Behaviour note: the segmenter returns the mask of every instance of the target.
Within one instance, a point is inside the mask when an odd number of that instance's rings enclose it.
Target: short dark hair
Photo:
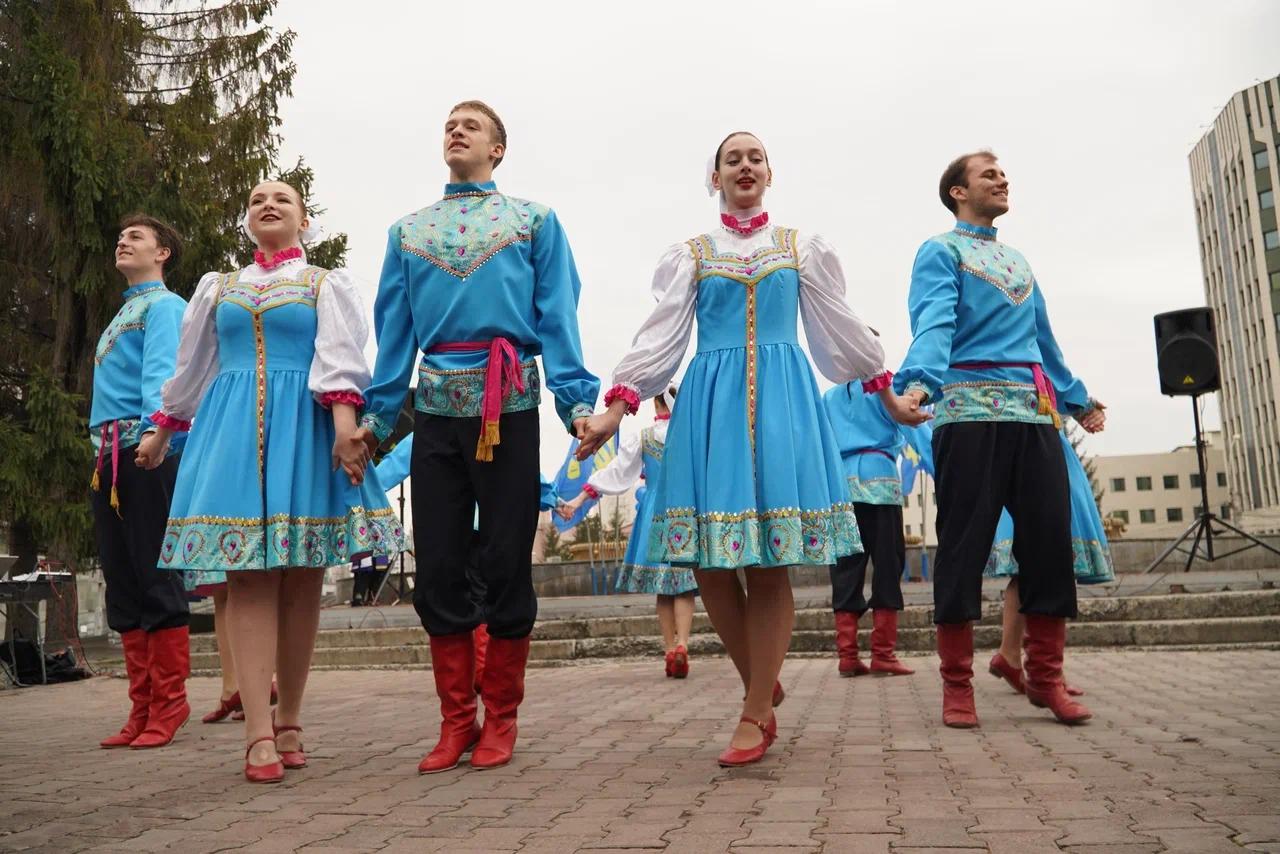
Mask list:
[[[504,123],[495,110],[484,102],[479,100],[466,100],[455,105],[450,111],[450,115],[462,109],[468,109],[477,111],[489,118],[493,124],[496,141],[505,149],[507,145],[507,135]],[[504,158],[500,156],[495,160],[494,167],[498,166]]]
[[[127,216],[122,219],[119,226],[120,230],[132,227],[144,227],[152,230],[158,245],[169,250],[169,257],[162,263],[162,270],[166,273],[177,267],[180,262],[182,253],[182,239],[179,233],[169,224],[149,215],[141,213],[135,213]]]
[[[975,157],[982,157],[997,160],[997,155],[989,149],[982,149],[957,156],[947,167],[942,174],[939,184],[939,194],[942,204],[953,214],[958,213],[956,202],[950,195],[950,188],[958,186],[967,188],[967,167],[969,160]]]
[[[738,135],[749,135],[761,142],[761,148],[764,152],[766,164],[768,164],[768,156],[763,143],[756,134],[748,131],[736,131],[731,133],[722,140],[716,150],[714,160],[714,168],[717,172],[720,167],[720,163],[724,147],[727,142]]]

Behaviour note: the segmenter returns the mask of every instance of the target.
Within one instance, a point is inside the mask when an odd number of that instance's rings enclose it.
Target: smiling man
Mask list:
[[[132,704],[130,715],[120,732],[101,741],[101,747],[157,747],[168,743],[190,713],[184,688],[188,667],[188,608],[181,574],[159,570],[158,563],[178,467],[177,455],[186,433],[175,435],[167,446],[155,449],[163,461],[149,461],[138,447],[142,436],[157,430],[150,416],[160,408],[161,387],[174,371],[185,300],[165,288],[163,273],[177,265],[182,243],[172,226],[140,213],[123,220],[115,249],[115,266],[126,281],[122,307],[100,336],[95,355],[90,432],[97,451],[91,500],[102,572],[106,584],[107,624],[121,636]]]
[[[964,728],[978,725],[972,690],[973,622],[981,617],[981,580],[1002,509],[1006,507],[1016,523],[1013,552],[1022,570],[1017,578],[1026,625],[1026,694],[1034,705],[1049,708],[1062,723],[1082,723],[1091,713],[1067,695],[1061,676],[1067,619],[1077,616],[1067,470],[1058,431],[1061,413],[1073,415],[1089,433],[1103,429],[1104,411],[1067,367],[1050,327],[1044,296],[1023,255],[997,239],[994,220],[1009,210],[1009,182],[994,153],[982,151],[957,157],[941,175],[940,201],[958,218],[953,230],[926,241],[915,258],[909,295],[909,309],[914,339],[894,385],[916,405],[935,403],[934,449],[938,507],[934,596],[946,725]]]
[[[535,357],[541,354],[546,383],[566,428],[592,447],[606,437],[587,435],[586,423],[595,406],[600,381],[584,368],[576,314],[580,283],[564,231],[550,208],[499,193],[491,175],[506,154],[507,134],[500,117],[482,101],[465,101],[452,109],[444,125],[443,154],[451,176],[440,200],[402,218],[391,227],[375,308],[378,357],[362,423],[371,445],[386,439],[402,405],[419,351],[411,482],[417,564],[413,602],[430,639],[433,671],[442,711],[441,740],[419,766],[421,774],[449,770],[472,747],[471,767],[492,768],[509,762],[515,745],[517,710],[524,694],[524,674],[537,607],[531,576],[531,555],[539,508],[538,471],[540,376]],[[474,628],[487,621],[490,642],[481,687],[485,713],[483,731],[476,724]],[[483,549],[478,568],[485,592],[482,603],[474,600],[466,574],[476,503]]]

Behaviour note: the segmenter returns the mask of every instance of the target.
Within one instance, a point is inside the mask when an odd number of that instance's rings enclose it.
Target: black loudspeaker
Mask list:
[[[1166,395],[1197,395],[1218,390],[1220,383],[1216,336],[1212,311],[1205,307],[1163,313],[1154,316],[1154,323],[1157,353],[1157,363],[1161,392]]]

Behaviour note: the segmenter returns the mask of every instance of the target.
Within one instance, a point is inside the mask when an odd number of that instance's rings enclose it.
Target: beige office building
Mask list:
[[[1219,396],[1223,421],[1229,500],[1244,527],[1257,530],[1280,529],[1280,420],[1277,416],[1277,400],[1280,396],[1280,358],[1276,341],[1280,331],[1280,231],[1277,226],[1276,194],[1280,189],[1280,163],[1276,154],[1280,135],[1280,76],[1235,93],[1189,156],[1206,298],[1213,310],[1218,342],[1222,389]]]
[[[1196,517],[1202,501],[1195,445],[1180,446],[1167,453],[1095,456],[1095,478],[1103,492],[1100,504],[1102,515],[1118,517],[1126,523],[1124,538],[1173,538],[1182,533]],[[1206,434],[1206,469],[1210,510],[1225,519],[1231,519],[1232,510],[1228,502],[1228,481],[1221,433],[1213,431]]]

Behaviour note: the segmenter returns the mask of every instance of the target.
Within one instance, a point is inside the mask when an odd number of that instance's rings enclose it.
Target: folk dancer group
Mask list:
[[[938,189],[957,226],[922,244],[907,297],[914,340],[896,376],[886,369],[878,334],[848,309],[841,261],[825,239],[771,223],[763,198],[774,177],[763,142],[745,131],[724,138],[707,167],[707,187],[721,205],[716,228],[667,249],[654,275],[655,309],[636,334],[596,412],[601,382],[584,366],[577,315],[580,282],[564,230],[551,208],[500,193],[492,179],[508,145],[503,121],[483,102],[466,101],[447,115],[442,149],[449,176],[442,198],[392,223],[374,309],[378,356],[371,374],[362,352],[368,331],[353,274],[310,265],[304,246],[313,230],[300,192],[270,180],[250,188],[242,228],[257,247],[250,267],[204,275],[188,304],[163,284],[182,249],[177,233],[160,220],[138,214],[122,222],[115,263],[127,283],[123,305],[98,342],[90,429],[97,449],[92,500],[111,625],[122,636],[132,709],[123,727],[103,747],[167,745],[187,719],[188,594],[214,592],[225,673],[221,704],[206,720],[244,710],[246,779],[272,783],[307,762],[302,740],[302,705],[317,629],[324,567],[401,550],[404,537],[384,491],[410,474],[417,559],[413,602],[429,639],[441,720],[439,741],[418,766],[421,773],[502,766],[512,759],[537,603],[530,570],[539,506],[571,516],[585,500],[646,483],[619,587],[656,595],[669,677],[687,676],[694,595],[698,594],[744,685],[740,718],[719,764],[757,763],[777,738],[781,671],[795,617],[788,566],[830,566],[841,675],[912,673],[895,655],[903,555],[902,494],[892,462],[905,441],[934,458],[938,493],[935,617],[947,726],[977,726],[972,687],[973,633],[984,575],[1010,576],[1002,647],[989,668],[1067,724],[1090,717],[1061,677],[1066,619],[1076,616],[1075,584],[1109,579],[1110,558],[1083,471],[1060,433],[1066,415],[1092,433],[1104,427],[1104,409],[1068,369],[1049,325],[1044,295],[1023,255],[997,239],[994,220],[1008,210],[1008,182],[993,153],[965,154],[947,167]],[[653,400],[656,422],[628,436],[612,465],[593,474],[582,494],[563,503],[538,482],[539,404],[544,381],[582,460],[593,454],[646,399]],[[379,471],[368,465],[390,433],[417,363],[414,433]],[[796,332],[803,323],[814,364],[836,387],[821,396]],[[870,667],[858,657],[858,621],[873,611]],[[673,383],[697,322],[696,350],[677,391]],[[871,602],[861,593],[868,560],[874,565]]]

